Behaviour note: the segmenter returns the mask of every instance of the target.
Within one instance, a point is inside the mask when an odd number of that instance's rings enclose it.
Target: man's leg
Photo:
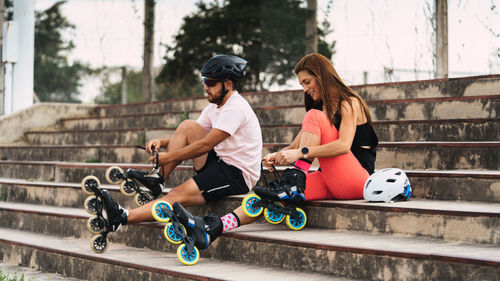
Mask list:
[[[202,195],[202,191],[198,187],[195,181],[191,178],[179,186],[172,189],[169,193],[162,197],[156,200],[134,209],[130,210],[128,215],[127,224],[132,224],[142,222],[150,221],[154,221],[151,211],[152,206],[156,201],[160,200],[169,202],[171,204],[178,202],[184,206],[188,206],[204,204],[205,200]]]
[[[192,143],[205,137],[209,133],[194,120],[185,120],[178,126],[174,134],[170,139],[169,143],[166,149],[167,152],[174,151],[184,147]],[[163,166],[164,170],[164,179],[167,179],[168,175],[175,169],[175,167],[181,163],[181,161],[175,161],[167,164]],[[193,160],[194,168],[197,170],[201,168],[205,164],[207,157],[207,153],[206,153],[194,159]]]

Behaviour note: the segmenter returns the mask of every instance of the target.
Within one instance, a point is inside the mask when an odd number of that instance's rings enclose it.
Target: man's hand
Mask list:
[[[161,141],[158,139],[154,139],[149,141],[148,141],[145,146],[148,153],[152,154],[153,151],[158,152],[159,152],[161,145]]]
[[[162,153],[158,153],[159,166],[163,166],[171,162],[169,159],[169,153],[165,152],[160,152]],[[153,163],[156,163],[156,156],[151,156],[149,160]]]

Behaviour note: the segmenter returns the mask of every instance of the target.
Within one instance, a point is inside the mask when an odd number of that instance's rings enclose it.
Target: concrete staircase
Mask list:
[[[112,164],[149,171],[148,155],[134,147],[147,139],[172,134],[179,123],[186,118],[196,118],[206,103],[204,98],[139,104],[87,107],[67,111],[66,117],[60,118],[57,105],[44,115],[49,121],[25,131],[25,121],[18,125],[23,137],[0,145],[0,262],[27,266],[76,278],[90,280],[269,280],[276,279],[303,280],[500,280],[500,75],[354,86],[367,101],[373,115],[380,142],[375,169],[398,166],[407,172],[414,190],[414,197],[410,201],[393,203],[370,203],[363,200],[343,201],[314,201],[307,204],[308,223],[304,230],[296,232],[288,230],[284,225],[270,225],[261,221],[224,234],[207,250],[201,251],[202,257],[196,266],[188,267],[179,263],[175,255],[176,246],[169,244],[163,237],[161,224],[149,223],[128,226],[119,232],[110,234],[110,245],[106,253],[98,255],[91,252],[89,246],[90,234],[84,225],[89,216],[83,209],[84,194],[80,191],[80,181],[85,175],[94,174],[104,182],[104,172]],[[245,93],[261,121],[264,141],[264,154],[286,145],[299,130],[304,114],[301,91]],[[244,196],[232,196],[216,203],[190,208],[197,216],[212,212],[222,215],[238,206]],[[168,182],[170,188],[192,176],[191,163],[187,161],[173,172]],[[6,128],[16,128],[14,123],[37,116],[32,109],[16,116],[0,118],[0,127],[6,135]],[[116,186],[103,185],[125,206],[134,207],[132,200],[121,195]]]

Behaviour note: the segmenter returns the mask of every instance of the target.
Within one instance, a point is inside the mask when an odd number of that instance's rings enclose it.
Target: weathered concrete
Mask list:
[[[167,253],[156,250],[147,250],[128,247],[117,244],[112,244],[112,249],[101,255],[90,253],[87,240],[63,239],[51,236],[39,235],[23,232],[2,229],[0,236],[0,245],[2,254],[2,260],[40,268],[45,270],[88,280],[250,280],[260,279],[265,280],[275,280],[280,277],[289,280],[341,280],[332,275],[284,270],[263,266],[258,266],[235,262],[224,262],[201,258],[196,266],[187,267],[180,264],[173,253]]]
[[[24,132],[34,128],[38,128],[52,126],[56,125],[57,121],[62,118],[88,116],[94,107],[89,105],[73,104],[49,103],[39,103],[30,107],[8,115],[0,116],[0,128],[3,133],[0,136],[0,144],[11,143],[20,140],[23,136]]]

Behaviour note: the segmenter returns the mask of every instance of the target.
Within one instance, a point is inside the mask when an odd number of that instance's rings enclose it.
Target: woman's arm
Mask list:
[[[313,158],[323,157],[323,158],[336,156],[348,153],[350,150],[356,130],[356,124],[357,116],[355,108],[359,107],[358,99],[352,99],[352,108],[347,101],[343,101],[341,105],[341,112],[342,119],[339,130],[339,138],[329,143],[321,145],[308,147],[309,149],[308,157],[312,159]],[[297,147],[296,149],[291,149],[284,151],[280,151],[275,157],[277,164],[284,165],[294,162],[302,157],[301,149]]]

